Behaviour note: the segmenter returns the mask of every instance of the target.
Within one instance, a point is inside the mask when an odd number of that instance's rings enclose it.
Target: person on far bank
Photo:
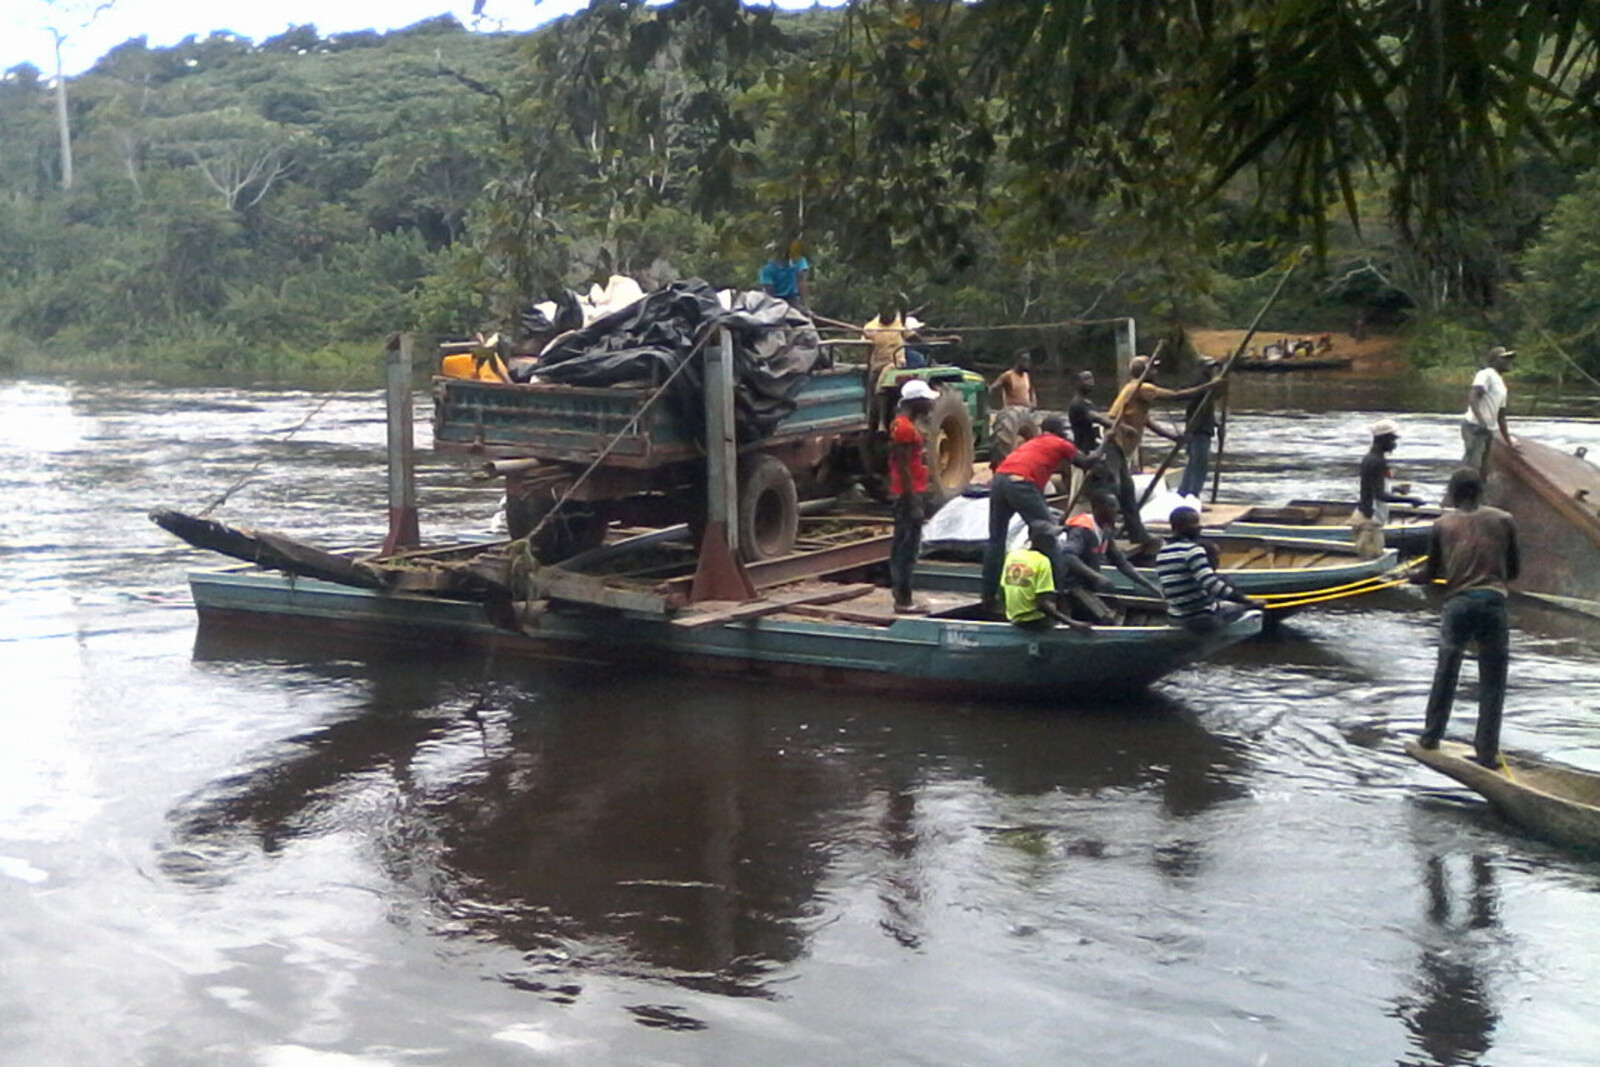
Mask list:
[[[1444,734],[1452,710],[1462,658],[1469,642],[1478,645],[1479,710],[1474,739],[1475,760],[1486,767],[1498,768],[1499,738],[1509,656],[1508,586],[1520,573],[1520,556],[1514,520],[1507,512],[1482,504],[1483,479],[1477,471],[1464,467],[1451,476],[1448,493],[1456,508],[1434,522],[1428,558],[1409,573],[1413,581],[1425,583],[1443,580],[1445,597],[1440,616],[1440,639],[1436,669],[1425,713],[1425,726],[1417,742],[1424,748],[1436,748]]]
[[[1185,414],[1185,464],[1179,486],[1179,496],[1200,498],[1204,490],[1217,425],[1216,406],[1218,393],[1202,393],[1189,398]],[[1211,357],[1202,357],[1199,362],[1200,374],[1199,385],[1207,385],[1217,377],[1217,362]]]
[[[995,469],[990,485],[989,504],[989,536],[984,553],[982,595],[984,607],[992,615],[999,609],[1001,568],[1005,557],[1011,517],[1019,514],[1027,522],[1052,521],[1044,493],[1052,476],[1070,471],[1073,466],[1089,470],[1100,460],[1097,453],[1081,454],[1067,438],[1066,422],[1058,415],[1049,415],[1041,422],[1038,434],[1017,446]],[[1059,573],[1061,564],[1058,549],[1053,540],[1047,551],[1055,573]]]
[[[1194,631],[1205,632],[1219,628],[1253,608],[1262,608],[1262,603],[1240,593],[1216,572],[1206,545],[1200,541],[1201,523],[1199,512],[1183,505],[1173,510],[1169,519],[1172,535],[1159,552],[1156,563],[1157,576],[1171,621]]]
[[[763,291],[776,298],[781,299],[803,310],[807,309],[809,301],[808,288],[809,261],[802,255],[796,256],[793,249],[799,242],[775,241],[766,247],[770,259],[760,268],[759,283]]]
[[[1058,623],[1080,631],[1089,630],[1087,625],[1071,618],[1060,604],[1051,554],[1062,530],[1046,518],[1029,522],[1029,545],[1006,553],[1001,574],[1001,588],[1007,620],[1018,627],[1047,629]]]
[[[923,379],[910,379],[901,388],[897,412],[890,426],[889,481],[894,520],[889,566],[895,613],[904,614],[925,613],[927,608],[913,599],[912,576],[920,551],[923,525],[927,517],[928,473],[924,458],[925,441],[915,422],[929,415],[937,392]]]
[[[1487,462],[1490,445],[1497,429],[1506,447],[1515,447],[1509,434],[1506,413],[1508,391],[1503,376],[1511,367],[1515,352],[1502,346],[1496,346],[1487,353],[1484,366],[1476,374],[1469,389],[1468,404],[1461,426],[1464,451],[1462,465],[1477,471],[1482,478],[1487,476]]]
[[[1103,592],[1113,591],[1114,583],[1100,572],[1103,564],[1108,562],[1129,579],[1159,599],[1162,595],[1161,589],[1130,563],[1112,538],[1120,513],[1118,501],[1110,492],[1097,491],[1090,497],[1090,509],[1067,519],[1060,539],[1063,569],[1060,584],[1062,591],[1077,587]]]
[[[1370,428],[1372,444],[1360,463],[1357,512],[1351,518],[1358,555],[1364,559],[1376,559],[1384,550],[1384,527],[1389,519],[1389,505],[1396,503],[1417,507],[1423,506],[1424,501],[1400,491],[1391,492],[1388,483],[1391,476],[1388,458],[1398,444],[1398,426],[1394,421],[1385,419],[1372,424]]]

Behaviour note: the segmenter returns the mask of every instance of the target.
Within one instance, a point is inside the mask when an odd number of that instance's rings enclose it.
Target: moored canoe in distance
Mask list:
[[[1506,768],[1504,772],[1489,769],[1472,760],[1473,747],[1459,742],[1442,741],[1437,749],[1425,749],[1413,739],[1404,744],[1407,755],[1456,780],[1484,796],[1505,817],[1543,840],[1562,845],[1600,851],[1600,774],[1558,764],[1502,753]]]
[[[1185,664],[1260,632],[1263,617],[1254,611],[1213,634],[1199,635],[1168,625],[1095,626],[1088,634],[1068,630],[1026,631],[1006,623],[933,616],[886,616],[878,623],[859,621],[835,604],[696,626],[693,621],[545,601],[519,604],[517,632],[493,625],[481,603],[440,597],[368,590],[244,567],[190,574],[192,595],[203,625],[233,624],[273,630],[320,631],[435,648],[452,646],[595,662],[613,669],[647,663],[671,669],[950,698],[1043,700],[1062,705],[1132,693]]]

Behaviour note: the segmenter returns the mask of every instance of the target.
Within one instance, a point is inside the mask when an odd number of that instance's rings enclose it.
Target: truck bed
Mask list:
[[[654,390],[647,387],[610,386],[601,388],[543,384],[509,384],[437,376],[433,379],[435,448],[496,458],[529,457],[569,463],[590,462],[629,425]],[[844,367],[810,374],[796,396],[797,407],[761,445],[780,443],[811,435],[857,431],[866,428],[865,371],[859,367]],[[693,430],[666,399],[653,404],[633,428],[618,440],[607,459],[607,466],[647,469],[697,459],[703,453]]]

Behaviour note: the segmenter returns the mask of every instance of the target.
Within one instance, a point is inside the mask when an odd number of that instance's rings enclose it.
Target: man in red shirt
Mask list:
[[[1044,495],[1049,479],[1058,472],[1066,474],[1070,465],[1088,469],[1098,462],[1099,453],[1083,454],[1067,439],[1068,426],[1060,415],[1050,415],[1042,421],[1038,435],[1022,443],[1005,458],[995,470],[990,487],[990,518],[989,539],[984,553],[982,595],[985,608],[994,613],[1000,602],[1000,580],[1011,516],[1020,514],[1026,522],[1052,521]],[[1062,566],[1059,550],[1054,548],[1049,554],[1059,588]]]
[[[923,523],[927,516],[925,496],[928,488],[928,473],[924,457],[924,440],[914,421],[930,412],[937,393],[925,380],[911,379],[902,386],[897,413],[890,426],[889,483],[893,506],[894,523],[889,564],[895,612],[904,614],[927,610],[913,600],[911,579],[920,551]]]

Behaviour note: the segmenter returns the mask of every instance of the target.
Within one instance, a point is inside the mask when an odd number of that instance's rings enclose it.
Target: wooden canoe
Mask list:
[[[1600,469],[1588,460],[1520,436],[1515,449],[1506,448],[1497,439],[1491,446],[1487,502],[1510,512],[1516,518],[1522,561],[1522,574],[1512,589],[1563,603],[1600,605]]]
[[[1474,762],[1472,746],[1444,740],[1437,749],[1423,749],[1414,739],[1406,741],[1405,750],[1414,759],[1458,781],[1484,796],[1500,813],[1535,836],[1556,844],[1600,851],[1600,774],[1521,756],[1503,755],[1505,772],[1492,770]]]

